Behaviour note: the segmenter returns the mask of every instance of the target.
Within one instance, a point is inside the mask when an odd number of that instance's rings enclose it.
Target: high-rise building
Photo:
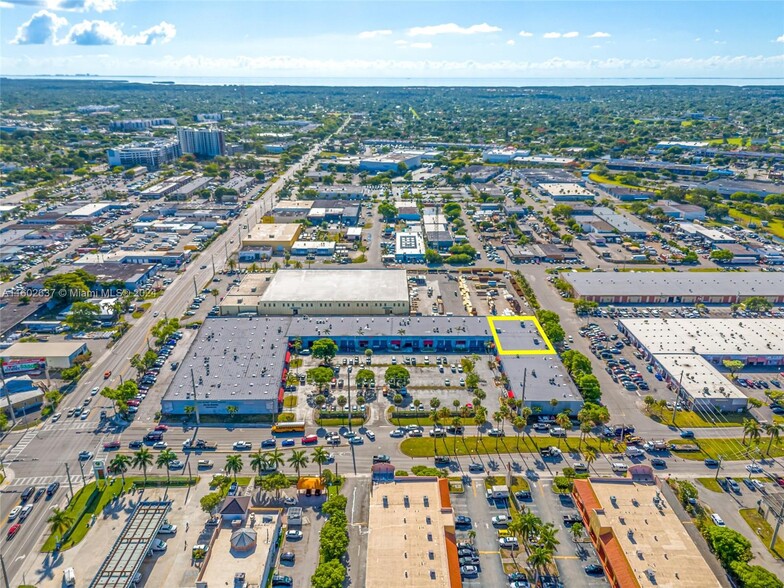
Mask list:
[[[201,128],[197,129],[191,128],[181,127],[177,129],[177,134],[180,144],[182,152],[193,154],[199,157],[210,158],[220,155],[226,155],[226,148],[223,131],[216,128]]]
[[[167,140],[123,146],[107,150],[108,164],[113,167],[118,166],[131,167],[140,165],[152,169],[158,168],[161,164],[170,162],[180,157],[182,153],[179,143],[174,140]]]

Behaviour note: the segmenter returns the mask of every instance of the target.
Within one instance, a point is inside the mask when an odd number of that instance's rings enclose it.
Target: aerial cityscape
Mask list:
[[[0,2],[0,443],[0,588],[75,587],[551,588],[784,588],[784,4],[769,2],[343,2],[142,2],[134,0],[14,0]]]

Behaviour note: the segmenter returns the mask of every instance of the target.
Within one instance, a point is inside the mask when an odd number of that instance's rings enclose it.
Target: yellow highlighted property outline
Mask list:
[[[557,353],[543,330],[541,325],[535,316],[531,315],[529,316],[487,316],[487,318],[497,350],[497,355],[548,355]],[[539,334],[547,349],[523,350],[507,350],[503,349],[498,336],[495,323],[502,321],[532,321],[536,327]]]

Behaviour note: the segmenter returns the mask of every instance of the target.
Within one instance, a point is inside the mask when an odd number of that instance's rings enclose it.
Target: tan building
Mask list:
[[[89,350],[84,342],[72,341],[63,341],[61,342],[15,343],[0,353],[0,358],[4,375],[10,375],[28,372],[42,371],[47,367],[51,369],[65,369],[73,366],[75,358]]]
[[[449,494],[448,479],[413,478],[395,478],[394,482],[375,485],[370,497],[366,581],[366,588],[420,588],[458,588],[462,586],[456,545],[454,516]]]
[[[279,254],[291,249],[292,245],[297,241],[303,226],[298,223],[275,223],[271,224],[259,223],[242,236],[242,247],[272,247],[272,254]]]
[[[718,588],[722,585],[682,523],[659,490],[660,481],[654,477],[649,466],[633,466],[633,478],[592,478],[588,480],[575,480],[573,496],[612,588]],[[648,481],[643,483],[636,481],[638,470]]]
[[[243,313],[255,313],[261,315],[329,315],[352,316],[381,315],[409,315],[410,307],[406,270],[366,270],[288,269],[279,271],[274,274],[247,274],[238,286],[230,290],[221,302],[221,315],[235,315]]]

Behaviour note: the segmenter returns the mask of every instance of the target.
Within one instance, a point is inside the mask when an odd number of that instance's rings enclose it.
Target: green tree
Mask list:
[[[584,374],[577,380],[577,385],[586,403],[598,403],[601,399],[601,390],[597,377],[591,374]]]
[[[281,472],[277,472],[264,477],[261,482],[261,488],[267,492],[275,492],[278,501],[280,497],[280,490],[288,488],[291,484],[287,476]]]
[[[74,523],[74,517],[67,511],[53,506],[50,516],[46,519],[49,526],[50,533],[56,537],[61,538],[63,534],[69,530]]]
[[[301,469],[307,466],[309,462],[308,458],[304,450],[293,450],[290,456],[287,461],[288,465],[295,469],[298,480],[301,476]]]
[[[313,463],[318,465],[319,471],[319,478],[323,477],[322,476],[322,467],[329,462],[330,458],[329,454],[324,448],[320,447],[315,447],[311,459]]]
[[[334,377],[334,373],[332,369],[324,366],[319,366],[308,370],[307,369],[306,376],[308,382],[316,385],[318,390],[321,391],[327,387]]]
[[[734,253],[731,251],[723,249],[715,249],[709,254],[709,258],[714,261],[720,263],[728,263],[732,261],[734,257]]]
[[[338,350],[338,346],[332,339],[326,338],[321,338],[314,342],[311,347],[312,354],[315,358],[320,359],[326,364],[329,365],[331,361],[337,354]]]
[[[213,492],[205,495],[201,497],[200,502],[200,506],[203,511],[212,517],[216,508],[222,503],[223,499],[222,495],[218,492]]]
[[[766,452],[767,455],[770,455],[770,451],[772,444],[775,440],[778,445],[782,431],[784,433],[784,425],[776,422],[764,425],[765,433],[769,435],[769,441]]]
[[[755,419],[743,418],[743,443],[746,444],[746,439],[748,436],[750,444],[759,442],[761,435],[762,428],[758,422]]]
[[[227,474],[233,474],[234,479],[236,482],[237,474],[242,471],[243,467],[243,461],[241,455],[237,454],[234,454],[227,456],[226,461],[225,470]]]
[[[398,389],[407,385],[410,380],[410,374],[408,370],[402,366],[396,365],[392,365],[385,370],[385,382],[392,387]]]
[[[143,447],[135,452],[132,459],[132,466],[135,468],[141,468],[143,471],[144,481],[146,487],[147,475],[147,468],[153,464],[153,457],[149,449]]]
[[[94,276],[80,269],[71,272],[53,275],[47,278],[44,282],[44,287],[51,292],[54,300],[60,302],[70,302],[76,300],[83,300],[89,297],[90,290],[90,286],[95,283],[95,276]]]
[[[440,264],[443,260],[442,256],[437,250],[430,248],[425,249],[425,260],[427,264]]]
[[[322,528],[320,535],[320,550],[323,560],[327,561],[332,560],[339,560],[346,552],[349,542],[346,523],[346,517],[344,513],[337,513],[332,515]]]
[[[267,456],[267,453],[262,453],[261,451],[257,451],[250,454],[250,466],[252,470],[256,472],[258,476],[261,476],[263,470],[267,468],[269,463]]]
[[[311,588],[342,588],[344,582],[346,577],[346,568],[339,560],[333,559],[319,564],[311,578]]]
[[[734,561],[729,563],[729,569],[739,581],[742,588],[784,588],[784,583],[775,574],[760,566],[750,565],[742,561]]]
[[[726,568],[734,561],[747,562],[752,559],[751,542],[738,532],[728,527],[721,527],[714,525],[708,525],[704,531],[706,539],[719,560]]]
[[[176,454],[170,449],[165,449],[158,454],[156,461],[156,467],[161,468],[165,468],[167,476],[167,486],[170,482],[170,466],[172,462],[176,460]]]
[[[77,301],[72,304],[71,310],[65,321],[74,331],[86,331],[93,330],[93,323],[97,321],[100,314],[100,309],[99,304]]]
[[[356,385],[361,388],[369,385],[375,382],[375,375],[372,370],[363,368],[363,369],[358,370],[355,377]]]
[[[108,471],[114,475],[121,474],[123,489],[125,486],[125,474],[132,462],[132,458],[125,454],[119,453],[113,457],[109,464]]]
[[[751,312],[765,312],[770,311],[773,306],[772,303],[765,298],[760,296],[755,296],[747,299],[742,303],[745,309]]]
[[[723,360],[722,363],[725,368],[730,371],[730,377],[734,378],[737,372],[741,371],[745,366],[745,362],[738,360]]]

